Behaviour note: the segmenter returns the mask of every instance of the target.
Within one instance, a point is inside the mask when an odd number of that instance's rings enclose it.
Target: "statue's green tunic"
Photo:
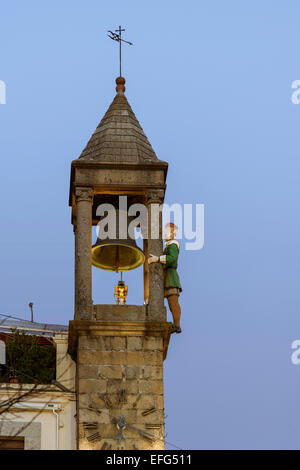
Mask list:
[[[177,271],[177,269],[179,250],[177,243],[169,243],[165,248],[162,255],[165,255],[166,262],[163,263],[164,275],[164,287],[175,287],[179,288],[180,293],[182,289]]]

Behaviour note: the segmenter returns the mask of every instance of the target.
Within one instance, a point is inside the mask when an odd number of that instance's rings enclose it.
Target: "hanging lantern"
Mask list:
[[[122,271],[121,274],[121,279],[115,287],[115,289],[114,298],[117,304],[122,305],[126,304],[127,293],[128,291],[128,286],[126,286],[124,281],[122,279]]]

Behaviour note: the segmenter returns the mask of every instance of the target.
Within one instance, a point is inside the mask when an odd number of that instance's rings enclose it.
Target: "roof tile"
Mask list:
[[[155,162],[160,161],[157,157],[151,145],[131,108],[123,92],[118,92],[114,99],[80,156],[79,159],[88,161],[111,162],[135,162],[139,163],[146,162]]]

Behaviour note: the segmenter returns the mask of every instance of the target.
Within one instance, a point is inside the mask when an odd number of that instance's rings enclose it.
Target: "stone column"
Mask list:
[[[92,231],[92,213],[93,189],[85,187],[78,187],[75,189],[77,217],[76,215],[75,244],[75,320],[90,320],[92,317],[92,284],[91,261]]]
[[[163,251],[162,230],[162,212],[158,207],[163,203],[164,197],[164,190],[149,190],[147,193],[148,221],[148,253],[158,256],[162,255]],[[149,267],[149,319],[159,321],[166,321],[166,310],[164,306],[164,275],[163,268],[161,263],[152,263]]]
[[[148,241],[149,240],[145,239],[143,241],[143,249],[146,261],[143,266],[144,282],[144,302],[149,302],[149,266],[147,262],[147,261],[149,254],[148,245]]]

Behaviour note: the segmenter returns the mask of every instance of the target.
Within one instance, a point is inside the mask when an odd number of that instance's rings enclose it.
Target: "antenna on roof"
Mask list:
[[[31,311],[31,322],[34,322],[33,317],[33,303],[31,302],[28,304]]]

